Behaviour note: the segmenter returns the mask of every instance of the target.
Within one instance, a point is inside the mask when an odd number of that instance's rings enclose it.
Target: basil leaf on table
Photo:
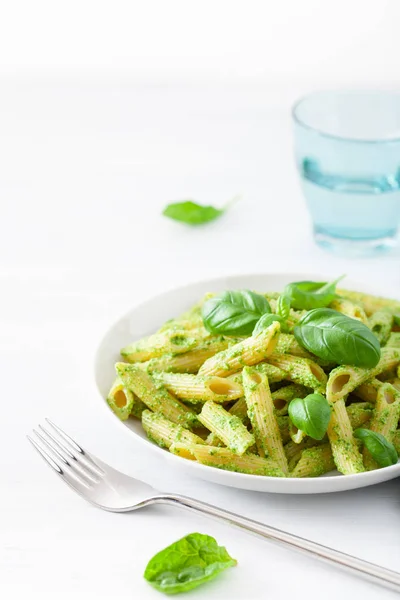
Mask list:
[[[329,404],[325,397],[317,393],[307,395],[305,398],[296,398],[291,401],[288,407],[289,416],[292,422],[299,430],[304,431],[307,435],[316,440],[321,440],[325,435],[329,424],[331,413],[331,409]]]
[[[207,206],[201,205],[190,200],[181,202],[169,204],[163,211],[163,215],[177,221],[191,225],[199,225],[207,223],[214,220],[219,217],[224,213],[224,209],[218,209],[212,206]]]
[[[336,284],[345,276],[342,276],[330,283],[326,282],[320,282],[304,281],[291,283],[286,286],[283,294],[289,297],[292,308],[300,310],[309,310],[317,308],[322,308],[327,306],[334,300],[336,293]]]
[[[380,467],[392,466],[398,462],[398,455],[396,450],[392,443],[387,440],[382,434],[363,428],[359,428],[354,431],[354,437],[361,440],[373,458]]]
[[[188,591],[212,579],[226,568],[237,565],[237,561],[230,556],[225,547],[219,546],[213,537],[198,533],[192,533],[172,544],[155,555],[149,562],[145,570],[144,577],[154,588],[167,594],[174,594]]]
[[[219,295],[206,300],[202,308],[202,316],[205,327],[209,332],[228,335],[251,335],[255,325],[262,315],[266,313],[271,313],[270,305],[264,296],[247,290],[240,290],[238,291],[227,291]]]
[[[342,364],[368,368],[373,368],[380,360],[380,346],[379,341],[366,325],[359,321],[332,309],[322,308],[312,310],[302,317],[294,329],[295,338],[302,346],[322,359]]]
[[[287,333],[288,329],[285,318],[284,320],[280,315],[270,313],[266,313],[258,320],[252,333],[252,335],[257,335],[263,330],[270,326],[274,322],[279,322],[281,326],[281,331]]]
[[[288,319],[290,312],[291,304],[291,300],[289,296],[285,294],[283,294],[278,297],[276,309],[276,314],[286,320]]]
[[[202,205],[190,200],[169,204],[163,211],[163,215],[174,220],[193,226],[205,224],[215,220],[224,214],[236,201],[240,199],[240,196],[236,196],[220,209],[216,208],[211,205]]]

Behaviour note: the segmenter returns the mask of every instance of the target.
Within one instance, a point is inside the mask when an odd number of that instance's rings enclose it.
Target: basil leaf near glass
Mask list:
[[[400,94],[378,91],[347,91],[333,92],[325,91],[311,94],[298,101],[292,112],[294,124],[295,155],[302,188],[311,216],[316,244],[326,249],[347,256],[372,256],[389,250],[396,245],[400,216]]]

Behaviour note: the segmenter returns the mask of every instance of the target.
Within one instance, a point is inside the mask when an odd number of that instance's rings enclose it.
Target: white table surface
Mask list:
[[[244,600],[261,599],[362,597],[366,600],[391,598],[395,595],[225,525],[170,508],[152,508],[139,513],[116,515],[96,510],[68,490],[35,455],[23,436],[47,415],[52,418],[88,448],[119,469],[134,468],[138,476],[162,489],[180,492],[211,502],[394,569],[399,569],[400,494],[398,481],[352,492],[322,496],[280,496],[238,491],[178,476],[171,467],[137,443],[118,437],[119,430],[99,407],[93,387],[92,361],[94,349],[105,328],[122,312],[146,297],[177,285],[220,274],[287,270],[346,273],[357,279],[371,278],[400,290],[399,253],[378,260],[348,261],[322,253],[311,242],[307,213],[297,184],[291,152],[289,107],[298,90],[276,91],[261,87],[138,87],[127,81],[2,82],[0,86],[0,309],[0,362],[2,389],[0,452],[0,597],[9,600],[22,597],[49,599],[134,598],[149,600],[162,597],[141,578],[146,564],[154,553],[189,532],[198,531],[214,535],[240,563],[211,584],[192,592],[191,598]],[[205,228],[189,229],[164,219],[159,213],[166,202],[191,197],[203,202],[221,204],[240,192],[244,198],[223,218]]]

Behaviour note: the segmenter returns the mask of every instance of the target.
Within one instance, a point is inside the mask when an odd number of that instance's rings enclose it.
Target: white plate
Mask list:
[[[102,340],[97,352],[95,362],[95,377],[100,396],[99,403],[106,407],[110,417],[110,426],[118,426],[122,436],[133,436],[140,440],[149,451],[157,452],[183,473],[216,483],[232,487],[265,492],[299,494],[335,492],[363,487],[386,481],[400,476],[400,464],[368,472],[348,476],[344,476],[335,472],[318,478],[288,479],[250,475],[226,471],[202,465],[174,455],[160,448],[148,440],[138,420],[120,421],[109,408],[105,400],[108,391],[115,377],[114,363],[120,360],[119,350],[134,340],[151,334],[167,320],[182,313],[195,303],[206,293],[211,291],[216,292],[229,289],[250,289],[264,291],[281,291],[288,282],[303,280],[324,280],[322,276],[300,273],[292,274],[246,275],[215,279],[189,285],[160,295],[134,308],[111,327]],[[393,297],[393,292],[374,288],[372,286],[346,280],[345,288]]]

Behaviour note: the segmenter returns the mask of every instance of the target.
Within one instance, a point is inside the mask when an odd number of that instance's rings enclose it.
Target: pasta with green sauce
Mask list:
[[[393,464],[393,456],[400,451],[400,302],[335,287],[335,283],[297,282],[288,285],[281,293],[240,290],[209,294],[179,317],[169,319],[159,330],[140,340],[133,340],[120,350],[121,358],[106,401],[120,420],[139,419],[150,441],[184,459],[208,466],[245,474],[270,477],[318,477],[336,469],[345,476]],[[369,435],[380,442],[380,454],[364,441]],[[388,463],[384,449],[389,447],[392,463]]]

